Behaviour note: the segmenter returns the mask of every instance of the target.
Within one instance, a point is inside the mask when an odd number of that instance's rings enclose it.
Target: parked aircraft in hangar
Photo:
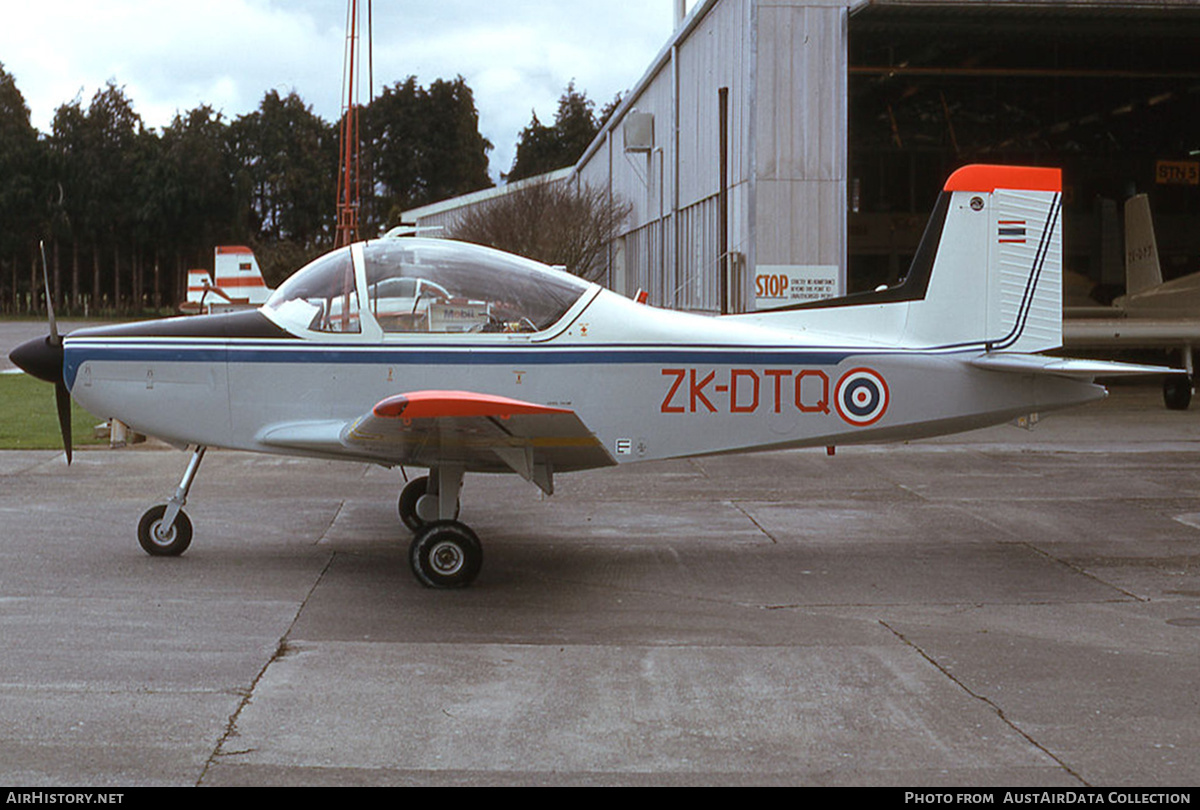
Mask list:
[[[1169,409],[1183,410],[1188,408],[1194,391],[1194,346],[1200,344],[1200,272],[1164,282],[1148,197],[1140,193],[1125,203],[1126,294],[1114,300],[1112,307],[1067,308],[1064,324],[1064,345],[1069,348],[1133,349],[1150,348],[1181,351],[1184,373],[1165,376],[1163,386],[1164,402]]]

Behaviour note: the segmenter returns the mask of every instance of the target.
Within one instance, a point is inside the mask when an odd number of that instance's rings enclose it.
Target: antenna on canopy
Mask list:
[[[427,233],[439,232],[443,230],[443,226],[426,226],[400,225],[390,229],[382,234],[383,238],[394,238],[418,236]]]

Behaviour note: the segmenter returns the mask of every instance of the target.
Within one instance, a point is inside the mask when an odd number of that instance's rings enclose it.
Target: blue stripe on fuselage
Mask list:
[[[825,349],[779,346],[682,346],[605,344],[592,347],[552,347],[536,346],[502,347],[482,343],[446,349],[445,344],[411,345],[405,347],[328,345],[299,348],[295,342],[275,345],[257,342],[211,341],[180,343],[140,340],[109,340],[99,343],[67,341],[64,364],[64,377],[69,389],[73,387],[79,368],[88,361],[137,362],[153,363],[172,362],[245,364],[422,365],[538,365],[708,363],[724,365],[758,363],[768,354],[773,362],[790,365],[835,365],[851,354],[862,354],[865,350]]]

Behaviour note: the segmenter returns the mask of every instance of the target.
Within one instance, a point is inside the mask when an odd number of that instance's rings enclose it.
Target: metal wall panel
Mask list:
[[[680,123],[679,133],[680,207],[685,207],[718,192],[718,90],[723,87],[729,88],[729,181],[731,185],[750,181],[750,132],[752,45],[750,34],[750,14],[752,3],[747,0],[727,0],[716,5],[679,47]]]
[[[612,197],[633,205],[623,234],[611,248],[608,286],[631,295],[638,288],[649,291],[655,305],[713,312],[720,308],[720,164],[718,92],[728,89],[727,241],[736,271],[730,300],[753,302],[755,265],[838,265],[845,274],[846,124],[848,0],[701,0],[625,99],[574,170],[580,183],[609,190]],[[654,142],[649,151],[624,151],[623,118],[634,110],[654,116]]]
[[[760,3],[757,10],[757,51],[754,242],[751,265],[838,265],[845,274],[846,125],[847,60],[846,49],[847,12],[844,7],[806,3],[776,3]]]

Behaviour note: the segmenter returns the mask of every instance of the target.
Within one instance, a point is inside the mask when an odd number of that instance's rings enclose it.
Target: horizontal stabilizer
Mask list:
[[[1080,378],[1174,374],[1178,374],[1181,370],[1165,367],[1098,360],[1061,358],[1048,356],[1013,353],[990,353],[971,360],[972,365],[987,370],[1012,373],[1040,374]]]

